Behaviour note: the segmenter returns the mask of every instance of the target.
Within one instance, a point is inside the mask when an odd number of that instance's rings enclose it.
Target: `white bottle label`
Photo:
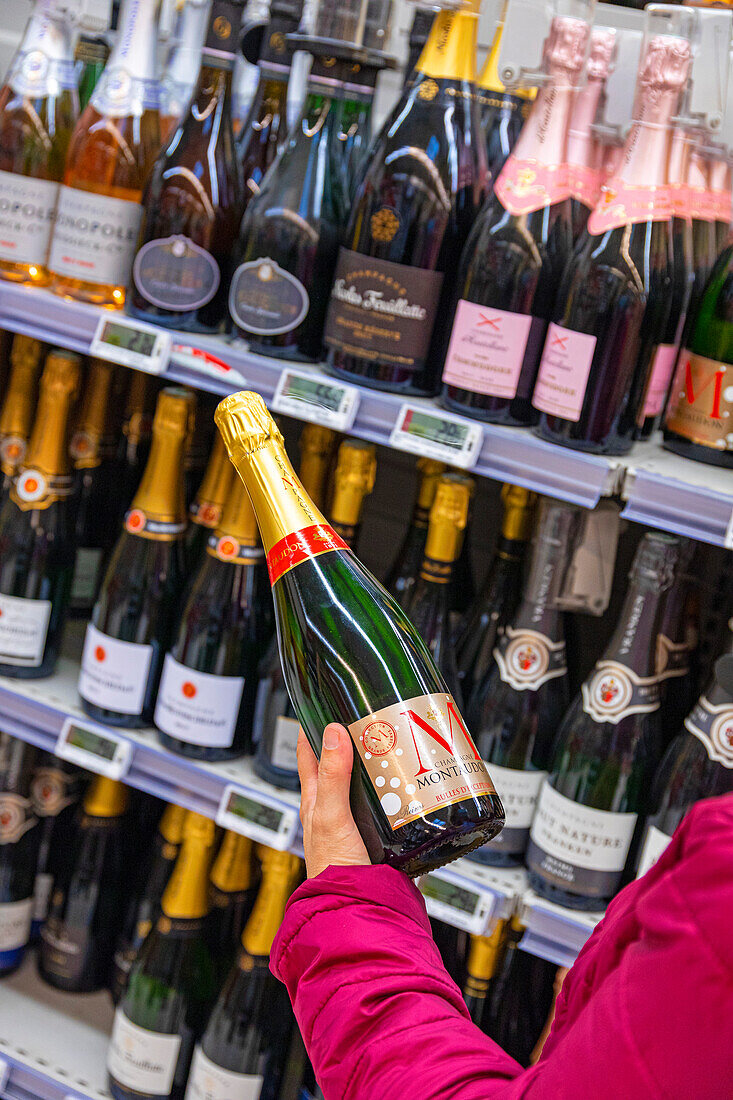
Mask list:
[[[28,667],[38,667],[42,662],[52,605],[51,601],[31,599],[0,594],[0,663]]]
[[[299,731],[299,722],[295,719],[279,716],[276,721],[271,756],[271,760],[274,766],[289,771],[297,771],[297,742]]]
[[[25,946],[29,941],[33,907],[33,897],[18,901],[0,905],[0,951],[11,951]]]
[[[543,771],[528,771],[508,768],[491,763],[486,764],[505,810],[507,828],[529,829],[532,822],[539,793],[547,773]]]
[[[61,186],[48,266],[57,275],[82,280],[89,283],[116,286],[127,286],[137,241],[142,212],[141,204],[87,191]]]
[[[53,876],[47,872],[36,873],[34,887],[34,900],[32,918],[34,922],[42,922],[46,919],[51,892],[53,884]]]
[[[116,1011],[108,1053],[107,1068],[111,1077],[123,1087],[137,1092],[154,1096],[168,1096],[171,1090],[182,1041],[180,1035],[162,1034],[139,1027],[131,1022],[119,1006]]]
[[[264,1078],[260,1075],[241,1074],[227,1070],[217,1065],[206,1056],[199,1045],[194,1054],[186,1092],[184,1100],[258,1100],[261,1094]]]
[[[72,607],[75,603],[90,605],[94,600],[103,556],[103,552],[100,548],[80,547],[76,550],[75,564],[70,599]]]
[[[188,743],[212,747],[228,747],[232,744],[245,681],[243,677],[218,676],[195,671],[177,662],[171,655],[166,654],[154,717],[155,723],[163,732]]]
[[[0,170],[0,259],[15,263],[45,265],[59,190],[58,182],[27,177]]]
[[[141,714],[153,656],[153,646],[126,642],[111,638],[97,629],[90,622],[86,632],[78,688],[80,695],[88,702],[119,713],[134,715]]]
[[[647,872],[658,860],[671,841],[671,837],[651,824],[647,829],[641,853],[636,877],[639,878]]]

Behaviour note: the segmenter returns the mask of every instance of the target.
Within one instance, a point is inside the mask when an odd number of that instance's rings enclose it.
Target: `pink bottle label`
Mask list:
[[[531,316],[491,308],[460,300],[458,305],[443,373],[443,381],[477,393],[506,398],[515,398],[532,322]]]
[[[732,220],[732,203],[731,192],[727,190],[715,190],[711,192],[711,201],[716,221],[729,222]]]
[[[594,208],[598,200],[602,181],[602,177],[598,169],[586,166],[570,164],[568,168],[569,176],[569,187],[571,196],[590,209]]]
[[[590,234],[599,235],[612,229],[632,223],[648,221],[663,221],[671,217],[673,210],[670,188],[666,185],[655,187],[628,186],[620,180],[614,179],[603,185],[600,198],[588,221],[587,228]]]
[[[575,422],[579,419],[597,339],[594,335],[581,333],[550,323],[540,365],[532,403],[538,410]]]
[[[672,207],[672,213],[675,217],[687,219],[691,218],[691,206],[690,187],[685,183],[669,184],[670,199]]]
[[[515,215],[527,214],[566,199],[570,196],[568,169],[567,164],[547,166],[532,159],[521,159],[510,155],[499,175],[494,188],[494,192],[506,210]]]
[[[676,345],[666,344],[661,344],[657,347],[652,364],[642,414],[642,419],[651,416],[656,416],[662,412],[677,356],[678,349]]]
[[[688,198],[691,217],[696,220],[703,221],[716,221],[716,205],[713,192],[706,188],[690,186],[688,189]]]

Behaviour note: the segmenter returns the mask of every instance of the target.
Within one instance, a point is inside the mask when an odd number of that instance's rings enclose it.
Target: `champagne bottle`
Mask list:
[[[348,726],[356,752],[352,807],[372,860],[387,861],[413,875],[429,870],[490,839],[503,824],[503,812],[487,772],[428,650],[405,615],[332,530],[306,496],[286,456],[281,435],[258,394],[240,393],[225,399],[217,409],[216,422],[252,500],[267,554],[285,680],[299,719],[315,751],[319,751],[324,727],[335,719]],[[441,769],[435,769],[432,748],[443,752]],[[460,776],[458,793],[451,782]],[[317,671],[311,658],[318,651]]]
[[[462,708],[462,698],[452,637],[450,618],[449,590],[456,562],[461,553],[473,484],[464,474],[448,473],[440,476],[431,510],[424,554],[418,579],[404,608],[410,620],[427,646],[457,705]]]
[[[299,782],[296,753],[299,724],[286,686],[276,634],[274,635],[262,664],[259,674],[253,734],[257,749],[254,765],[255,772],[269,782],[286,789],[299,790]],[[300,468],[300,480],[306,493],[317,508],[324,509],[330,464],[337,438],[332,430],[308,423],[302,430],[299,443],[301,457]]]
[[[643,537],[634,559],[623,609],[614,634],[604,654],[583,685],[559,727],[550,774],[540,791],[526,858],[531,886],[544,897],[575,909],[600,909],[617,891],[640,816],[648,810],[649,786],[661,752],[659,721],[659,683],[656,671],[657,634],[665,595],[672,582],[680,550],[677,538],[652,532]]]
[[[49,984],[69,992],[88,992],[107,986],[116,938],[119,930],[125,891],[126,855],[124,817],[128,795],[123,783],[98,775],[92,782],[84,798],[77,829],[72,840],[72,849],[54,884],[47,917],[41,932],[41,944],[38,960],[40,974]]]
[[[0,976],[10,973],[20,965],[30,937],[33,908],[34,881],[40,836],[40,831],[31,796],[31,781],[36,749],[12,737],[6,733],[0,733]]]
[[[242,220],[229,299],[229,311],[234,325],[255,352],[302,361],[318,361],[322,355],[322,336],[330,287],[347,209],[341,143],[344,90],[347,65],[343,60],[330,69],[326,64],[335,59],[315,56],[309,73],[307,95],[300,120],[291,131],[287,141],[274,160],[257,193],[248,204]]]
[[[48,263],[52,276],[52,289],[62,295],[97,305],[122,308],[142,215],[141,201],[143,188],[160,145],[159,87],[155,78],[157,37],[156,0],[124,0],[120,15],[118,37],[104,71],[72,134],[56,215]]]
[[[112,553],[86,633],[78,686],[84,710],[92,717],[110,724],[134,728],[151,724],[155,695],[164,655],[172,641],[173,620],[184,577],[183,536],[185,529],[182,470],[186,438],[191,426],[194,402],[191,394],[173,386],[162,391],[158,399],[153,427],[153,443],[142,481],[124,521],[124,528]]]
[[[219,331],[227,314],[227,296],[232,275],[231,245],[240,225],[243,207],[243,189],[240,166],[235,149],[232,122],[232,77],[244,0],[212,0],[198,80],[186,112],[166,148],[158,155],[145,189],[142,220],[127,304],[130,315],[164,326],[189,332],[208,333]]]
[[[490,985],[488,1010],[483,1017],[482,1029],[508,1054],[524,1066],[528,1065],[534,1048],[552,1004],[556,965],[521,949],[521,940],[524,930],[517,917],[512,917],[506,938],[504,955]]]
[[[539,792],[551,764],[555,735],[570,700],[562,613],[555,604],[564,581],[578,519],[576,507],[555,501],[542,501],[528,581],[520,607],[494,648],[494,661],[484,678],[477,683],[467,709],[479,752],[489,766],[506,812],[506,826],[496,839],[471,854],[472,859],[490,865],[511,866],[521,862],[525,850]]]
[[[148,934],[160,915],[161,900],[170,878],[181,847],[186,811],[180,806],[168,804],[159,822],[148,857],[144,862],[133,888],[134,892],[126,907],[122,930],[118,938],[114,955],[110,986],[114,1004],[119,1003],[127,987],[130,971]]]
[[[430,35],[437,11],[433,8],[423,8],[415,4],[408,40],[408,57],[405,69],[405,89],[409,88],[416,77],[416,68]]]
[[[498,66],[508,0],[505,0],[496,27],[493,40],[477,82],[481,116],[481,128],[486,140],[488,169],[492,180],[496,180],[513,149],[529,111],[534,90],[518,88],[508,92],[499,76]]]
[[[678,728],[682,717],[690,712],[698,694],[691,666],[699,632],[699,600],[696,585],[691,574],[695,543],[690,539],[681,537],[679,555],[674,582],[667,595],[661,617],[657,642],[657,673],[660,684],[660,722],[665,747]]]
[[[644,874],[658,859],[691,806],[701,799],[730,793],[733,788],[733,654],[728,654],[719,658],[715,665],[712,680],[684,722],[684,729],[670,745],[659,767],[654,782],[651,813],[647,821],[645,835],[638,862],[637,876]]]
[[[75,526],[76,556],[70,596],[70,611],[72,616],[88,618],[96,600],[104,560],[114,544],[117,516],[116,488],[117,480],[115,404],[113,400],[114,368],[108,363],[94,358],[88,371],[80,412],[70,444],[70,452],[74,467],[76,513]]]
[[[344,179],[344,194],[348,203],[353,199],[360,176],[372,139],[372,115],[377,82],[380,69],[376,66],[353,61],[343,88],[344,97],[339,138]]]
[[[120,437],[118,460],[121,474],[120,507],[120,523],[129,508],[138,486],[148,458],[152,436],[152,425],[156,394],[156,384],[150,375],[130,370],[129,388]]]
[[[74,52],[74,67],[79,99],[79,107],[81,111],[85,109],[96,87],[103,72],[110,54],[110,50],[104,38],[86,34],[82,34],[78,39]]]
[[[173,646],[165,657],[155,711],[155,721],[162,744],[173,751],[196,759],[211,760],[229,759],[252,751],[251,735],[257,686],[257,664],[273,632],[272,610],[268,596],[264,554],[250,500],[239,479],[235,480],[220,524],[209,539],[208,549],[194,578],[174,634]]]
[[[376,451],[374,445],[361,440],[347,439],[339,447],[334,479],[334,490],[330,508],[331,525],[336,534],[352,549],[356,548],[361,527],[361,514],[365,497],[372,492],[376,474]]]
[[[68,427],[71,408],[80,380],[80,358],[71,352],[55,350],[48,355],[40,384],[40,394],[32,434],[21,470],[0,507],[0,674],[28,679],[50,675],[55,665],[68,602],[74,565],[73,486],[68,457]]]
[[[494,556],[480,593],[463,622],[456,641],[456,654],[459,674],[464,698],[469,701],[475,685],[485,677],[492,662],[495,645],[515,611],[520,599],[523,560],[534,508],[535,494],[521,487],[506,484],[502,488],[501,494],[504,510],[501,529]]]
[[[269,972],[269,956],[273,940],[282,921],[287,900],[300,875],[300,861],[290,853],[261,849],[262,879],[254,908],[243,933],[239,956],[230,971],[214,1007],[200,1043],[196,1048],[186,1093],[187,1100],[217,1100],[235,1096],[264,1100],[277,1097],[279,1082],[284,1069],[284,1053],[289,1038],[290,1020],[285,990]]]
[[[715,216],[716,212],[710,196],[709,165],[703,153],[702,147],[706,140],[700,132],[692,135],[690,142],[690,153],[688,162],[687,199],[692,221],[693,243],[692,247],[693,267],[695,278],[695,293],[698,297],[704,290],[718,256]]]
[[[688,77],[691,56],[690,43],[680,35],[651,34],[640,64],[632,125],[617,174],[603,185],[601,200],[588,221],[587,228],[565,270],[544,347],[533,398],[534,407],[543,413],[539,430],[542,438],[582,450],[607,454],[624,454],[630,449],[637,422],[643,419],[643,400],[655,349],[664,336],[670,312],[673,269],[670,192],[666,182],[672,122]],[[681,11],[680,22],[691,19],[691,12]]]
[[[213,821],[191,812],[184,821],[183,844],[161,902],[162,912],[148,935],[131,970],[126,993],[117,1008],[108,1055],[109,1088],[115,1100],[165,1099],[182,1100],[194,1044],[201,1034],[215,994],[215,971],[205,936],[204,924],[208,909],[208,878],[215,833]]]
[[[423,457],[417,460],[417,468],[419,476],[418,492],[407,532],[385,582],[388,591],[403,607],[407,605],[418,578],[418,574],[423,560],[428,527],[430,509],[434,500],[439,478],[446,468],[442,462]]]
[[[481,1028],[486,1010],[490,983],[499,962],[503,946],[505,921],[499,920],[490,936],[471,935],[469,951],[466,964],[466,977],[462,992],[471,1018],[476,1025]]]
[[[325,330],[331,368],[340,376],[359,379],[364,384],[408,394],[434,394],[439,386],[435,368],[442,360],[452,288],[452,275],[487,188],[488,176],[474,81],[479,0],[472,0],[464,9],[439,11],[417,66],[417,73],[372,144],[354,201],[337,265]],[[373,324],[372,302],[379,301],[378,325]]]
[[[716,237],[716,257],[726,245],[729,239],[732,216],[732,181],[733,171],[730,164],[726,149],[716,144],[713,148],[713,154],[710,162],[709,179],[711,202],[715,215]]]
[[[213,443],[214,433],[213,414],[218,399],[210,395],[190,390],[194,403],[192,429],[188,435],[184,458],[184,484],[186,510],[190,508],[204,475]]]
[[[3,195],[3,209],[0,215],[0,278],[28,284],[42,285],[48,282],[47,258],[60,182],[63,175],[67,152],[79,109],[72,55],[72,31],[68,19],[61,15],[55,0],[36,0],[22,39],[0,91],[0,185]]]
[[[42,347],[39,341],[23,335],[16,335],[13,339],[11,354],[11,370],[0,412],[0,469],[3,475],[2,495],[7,493],[25,458],[35,408]]]
[[[34,899],[32,925],[32,938],[36,940],[45,921],[55,881],[73,848],[77,808],[83,784],[81,770],[49,753],[44,753],[34,768],[31,784],[31,798],[35,814],[39,820],[40,834],[34,884]]]
[[[615,31],[607,27],[594,27],[591,33],[590,47],[585,72],[585,82],[576,92],[570,117],[567,139],[567,159],[572,202],[571,209],[573,240],[577,241],[586,226],[588,218],[598,201],[602,182],[596,161],[592,129],[610,70],[616,43]]]
[[[584,20],[559,15],[553,19],[544,52],[544,66],[547,76],[515,147],[495,183],[494,192],[475,221],[460,261],[450,317],[451,334],[443,371],[443,399],[447,406],[484,420],[510,424],[536,423],[530,401],[545,331],[553,309],[559,279],[573,248],[569,180],[565,161],[567,128],[575,90],[581,71],[590,29]]]
[[[210,6],[207,0],[186,0],[178,13],[174,43],[168,57],[164,73],[161,80],[161,138],[164,146],[169,141],[190,105],[199,73],[202,50],[206,35]]]
[[[235,477],[233,469],[220,436],[217,434],[213,443],[205,473],[189,511],[189,526],[186,535],[186,553],[189,569],[193,570],[198,567],[210,537],[221,521],[223,511]]]
[[[212,956],[222,982],[227,976],[246,922],[252,909],[257,891],[252,868],[252,844],[251,839],[230,831],[226,831],[211,870],[209,889],[210,911],[207,920],[207,934]]]

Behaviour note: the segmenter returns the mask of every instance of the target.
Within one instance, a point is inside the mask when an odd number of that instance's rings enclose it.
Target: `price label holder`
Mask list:
[[[281,374],[272,405],[275,411],[327,427],[340,432],[347,431],[352,427],[358,407],[360,395],[356,388],[301,371],[287,369]]]
[[[297,809],[281,802],[264,792],[250,790],[246,791],[234,785],[228,785],[222,796],[216,817],[217,824],[228,830],[234,831],[277,850],[286,850],[290,848],[296,835],[299,821]]]
[[[724,539],[724,545],[726,549],[733,549],[733,513],[732,513],[727,526]]]
[[[10,1064],[4,1059],[0,1057],[0,1094],[4,1094],[5,1090],[7,1086],[10,1074]]]
[[[465,883],[452,876],[450,872],[435,871],[421,878],[419,887],[425,899],[427,911],[430,916],[452,926],[473,934],[484,935],[488,930],[497,899],[492,893],[483,891],[474,884]]]
[[[124,777],[129,770],[133,753],[133,744],[109,731],[96,727],[87,726],[72,718],[67,718],[58,738],[55,750],[56,755],[93,772],[118,780]]]
[[[482,426],[431,409],[403,404],[400,409],[397,420],[390,437],[390,445],[397,449],[442,461],[450,465],[468,469],[477,463],[483,440]]]
[[[124,317],[104,315],[100,317],[90,348],[90,354],[125,366],[156,375],[163,373],[169,362],[172,344],[171,334],[163,331],[151,325]]]

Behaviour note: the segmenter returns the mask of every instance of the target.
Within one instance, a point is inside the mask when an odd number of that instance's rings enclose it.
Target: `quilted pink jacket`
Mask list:
[[[421,894],[407,877],[387,867],[331,867],[295,891],[273,948],[272,971],[287,985],[307,1047],[326,1100],[515,1100],[520,1097],[583,1100],[733,1100],[733,794],[694,806],[656,866],[619,894],[584,948],[563,985],[552,1030],[539,1063],[525,1071],[471,1023],[459,991],[445,971],[433,941]]]

